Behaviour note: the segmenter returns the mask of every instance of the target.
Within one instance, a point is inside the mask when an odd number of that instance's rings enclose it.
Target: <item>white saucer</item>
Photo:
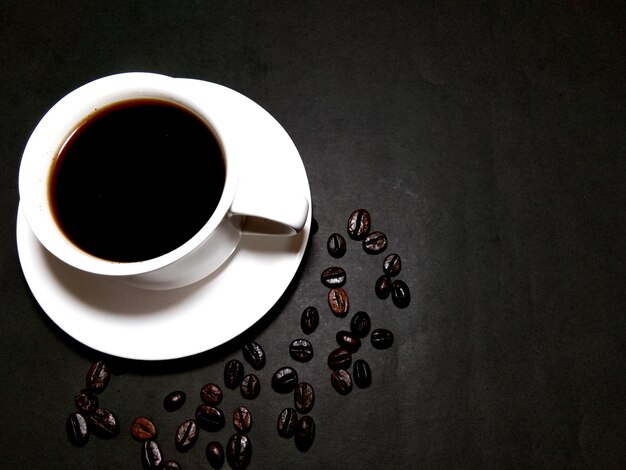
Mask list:
[[[210,350],[239,335],[257,322],[275,305],[293,278],[303,258],[311,226],[311,209],[303,232],[291,237],[244,236],[237,250],[227,263],[209,277],[191,286],[169,291],[151,291],[134,288],[106,278],[87,274],[70,267],[51,255],[36,239],[18,208],[16,237],[20,262],[27,282],[34,296],[47,315],[69,335],[86,345],[101,352],[129,359],[150,360],[177,359]],[[212,83],[183,79],[203,93],[226,92],[232,101],[233,112],[237,112],[246,131],[241,145],[251,157],[244,169],[266,180],[268,186],[280,185],[280,180],[289,177],[303,192],[311,205],[310,189],[304,166],[295,145],[277,121],[257,104],[239,93]]]

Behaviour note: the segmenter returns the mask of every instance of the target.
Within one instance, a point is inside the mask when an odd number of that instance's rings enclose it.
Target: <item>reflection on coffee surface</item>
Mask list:
[[[58,224],[69,239],[81,249],[97,257],[118,262],[132,262],[150,259],[165,254],[182,245],[197,233],[213,214],[223,191],[225,179],[225,166],[220,145],[210,128],[190,110],[172,102],[156,99],[136,99],[121,102],[102,108],[76,128],[61,148],[49,181],[50,201]]]

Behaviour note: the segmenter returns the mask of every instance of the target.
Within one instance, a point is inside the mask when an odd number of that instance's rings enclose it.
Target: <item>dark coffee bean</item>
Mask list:
[[[260,394],[261,388],[260,380],[257,376],[253,374],[249,374],[244,377],[240,386],[240,392],[243,398],[250,399],[255,399]]]
[[[371,374],[371,370],[369,365],[364,359],[359,359],[354,362],[353,370],[353,374],[354,382],[359,388],[366,388],[370,386],[372,379]]]
[[[242,347],[242,353],[245,360],[256,370],[261,370],[265,366],[266,362],[266,357],[265,353],[263,349],[258,343],[254,342],[250,342]]]
[[[340,267],[329,267],[322,272],[321,277],[321,281],[323,285],[329,288],[337,287],[341,287],[345,284],[346,280],[346,273],[344,269]]]
[[[284,408],[279,415],[277,423],[277,431],[279,436],[285,438],[291,438],[295,433],[298,421],[298,416],[296,410],[292,408]]]
[[[149,419],[145,417],[137,417],[131,425],[130,432],[132,437],[138,441],[141,442],[157,438],[157,431],[155,426],[153,422]]]
[[[305,308],[301,316],[301,323],[300,321],[302,331],[306,334],[310,334],[314,332],[317,327],[319,323],[319,313],[317,308],[310,306]]]
[[[180,424],[175,433],[175,447],[180,452],[185,452],[191,449],[197,441],[199,436],[199,429],[195,419],[189,419]]]
[[[144,442],[141,451],[141,460],[143,468],[147,470],[162,470],[164,463],[162,454],[159,444],[154,440],[149,440]]]
[[[352,388],[352,379],[348,371],[343,369],[339,369],[334,371],[331,375],[331,383],[334,389],[339,393],[343,395],[346,395],[351,392]]]
[[[310,232],[313,235],[317,233],[319,229],[319,225],[318,221],[314,218],[312,218]]]
[[[293,391],[297,385],[298,381],[298,375],[295,369],[288,366],[280,368],[276,370],[272,377],[271,383],[272,387],[276,392],[281,393],[289,393]]]
[[[225,364],[224,373],[224,381],[227,388],[232,389],[239,387],[243,379],[244,374],[244,370],[243,363],[236,359],[232,359]]]
[[[250,411],[244,406],[240,406],[234,410],[232,417],[234,427],[237,432],[242,434],[246,434],[250,431],[252,424],[252,419]]]
[[[361,342],[359,338],[355,335],[350,332],[343,330],[336,333],[336,340],[339,345],[340,346],[346,349],[351,353],[355,353],[361,347]]]
[[[358,311],[352,318],[350,324],[350,329],[353,334],[360,338],[364,338],[369,333],[371,326],[371,321],[370,317],[366,312],[362,311]]]
[[[78,410],[83,412],[90,413],[94,411],[98,408],[99,404],[98,398],[96,394],[89,390],[83,390],[75,396],[75,404]]]
[[[80,447],[84,446],[87,442],[90,434],[88,425],[83,415],[77,412],[74,412],[69,415],[66,421],[66,430],[69,441],[75,446]]]
[[[311,411],[313,407],[315,400],[315,396],[313,387],[308,383],[304,382],[300,382],[297,386],[294,392],[294,406],[297,411],[301,413],[305,414]]]
[[[298,422],[295,435],[295,442],[296,446],[300,451],[305,452],[309,450],[313,443],[315,436],[315,424],[313,418],[310,416],[302,416]]]
[[[346,349],[341,347],[334,350],[329,354],[327,362],[329,367],[333,370],[342,369],[347,369],[352,363],[352,354]]]
[[[386,349],[392,346],[394,341],[394,337],[393,333],[389,330],[381,328],[376,330],[372,331],[370,338],[372,346],[378,349]]]
[[[307,362],[311,360],[314,354],[312,344],[308,340],[304,339],[297,339],[292,341],[289,347],[289,353],[291,358],[299,362]]]
[[[205,453],[208,461],[211,466],[215,469],[221,469],[225,462],[225,456],[223,447],[218,441],[212,441],[207,444]]]
[[[337,258],[341,258],[346,252],[346,242],[345,238],[341,235],[337,233],[332,233],[328,239],[327,244],[327,248],[328,252],[332,257]]]
[[[382,252],[386,249],[388,241],[386,235],[382,232],[377,231],[369,233],[363,241],[363,248],[367,253],[372,254],[377,254]]]
[[[216,384],[212,383],[208,383],[203,386],[200,393],[201,399],[205,404],[215,406],[220,404],[223,398],[223,393],[220,387]]]
[[[105,390],[110,380],[110,372],[107,365],[101,361],[97,361],[92,364],[89,369],[87,373],[86,380],[86,385],[87,389],[99,394]]]
[[[178,390],[179,391],[174,391],[170,393],[165,397],[163,401],[163,405],[166,411],[172,412],[177,410],[181,408],[184,404],[186,400],[186,396],[185,392]]]
[[[383,270],[385,274],[391,277],[396,276],[401,270],[401,260],[400,256],[394,253],[387,256],[383,262]]]
[[[345,317],[349,310],[349,298],[346,291],[342,288],[334,288],[329,290],[328,295],[328,304],[333,314],[339,317]]]
[[[385,275],[381,275],[377,280],[375,286],[375,292],[378,298],[383,299],[388,298],[391,292],[392,286],[392,282],[390,278]]]
[[[119,424],[117,419],[113,413],[109,410],[101,407],[95,410],[88,418],[88,422],[91,432],[99,438],[108,439],[115,437],[119,434]]]
[[[203,429],[210,431],[218,431],[224,427],[225,423],[225,418],[223,412],[219,408],[209,405],[201,405],[197,407],[195,414],[195,418],[198,425]]]
[[[410,301],[410,292],[407,284],[401,280],[394,280],[391,293],[393,302],[398,308],[405,308],[409,305]]]
[[[163,463],[163,470],[181,470],[182,468],[181,464],[178,462],[173,460],[169,460]]]
[[[368,211],[364,209],[358,209],[351,214],[348,220],[348,224],[347,228],[348,234],[353,240],[361,240],[366,237],[370,230],[371,224],[371,220],[370,215]]]
[[[226,449],[226,457],[229,464],[234,470],[242,470],[248,467],[251,460],[252,451],[252,447],[250,439],[247,435],[237,434],[233,434],[228,441]]]

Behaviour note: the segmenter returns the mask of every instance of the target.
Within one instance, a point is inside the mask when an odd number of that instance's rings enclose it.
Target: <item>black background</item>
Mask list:
[[[626,468],[625,169],[624,133],[626,12],[623,2],[406,2],[118,1],[2,1],[0,19],[1,278],[0,468],[13,469],[139,468],[139,446],[127,433],[133,418],[145,414],[156,421],[165,457],[178,459],[185,468],[208,468],[203,448],[213,437],[224,443],[233,430],[230,424],[214,436],[204,433],[190,453],[176,454],[172,436],[177,425],[193,414],[202,384],[220,380],[225,360],[241,357],[242,342],[254,338],[266,348],[269,364],[259,373],[263,388],[259,399],[246,403],[256,420],[250,435],[254,448],[251,469],[475,468]],[[39,119],[62,95],[95,78],[122,71],[149,71],[216,82],[242,92],[265,108],[284,126],[300,151],[310,181],[314,215],[320,226],[300,272],[277,307],[247,334],[217,350],[187,360],[153,364],[111,360],[116,373],[100,401],[119,416],[122,434],[111,442],[92,438],[84,449],[71,447],[63,427],[90,362],[103,356],[80,345],[57,328],[35,302],[22,275],[16,252],[17,171],[23,147]],[[376,327],[389,327],[397,338],[390,350],[376,352],[367,341],[357,355],[371,362],[374,385],[342,397],[330,388],[325,356],[334,346],[334,333],[348,323],[329,314],[319,274],[335,262],[325,251],[326,238],[334,231],[344,233],[348,214],[359,206],[370,210],[375,228],[388,233],[391,251],[403,256],[402,277],[412,289],[411,307],[401,311],[375,297],[372,286],[381,269],[382,256],[368,256],[353,242],[340,263],[347,271],[353,310],[368,310]],[[268,380],[275,367],[293,363],[286,352],[289,341],[300,336],[299,315],[306,305],[318,305],[323,321],[311,338],[317,354],[311,363],[297,366],[301,377],[316,387],[316,442],[306,454],[275,434],[275,417],[291,398],[273,393]],[[188,402],[180,412],[166,413],[160,405],[165,394],[177,387],[188,392]],[[222,407],[228,413],[245,400],[228,390]]]

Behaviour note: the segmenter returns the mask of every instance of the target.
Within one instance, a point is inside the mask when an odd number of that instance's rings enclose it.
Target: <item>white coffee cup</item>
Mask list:
[[[292,236],[303,229],[310,209],[307,198],[287,181],[277,187],[269,187],[251,177],[242,178],[240,168],[244,161],[238,147],[238,141],[244,137],[245,129],[240,128],[238,117],[230,108],[226,99],[223,103],[214,94],[209,100],[183,80],[153,73],[126,73],[105,77],[86,84],[68,94],[52,107],[36,126],[24,150],[19,173],[20,207],[33,233],[43,246],[56,257],[74,268],[97,275],[108,276],[142,288],[158,290],[177,288],[197,282],[215,271],[228,260],[248,227],[270,236]],[[48,185],[61,147],[71,133],[98,109],[122,101],[142,98],[167,100],[183,106],[200,118],[213,132],[220,144],[226,168],[224,188],[216,209],[206,223],[191,239],[166,254],[145,261],[122,262],[103,259],[86,252],[71,241],[59,226],[51,204]],[[245,224],[246,220],[255,220],[263,223]]]

